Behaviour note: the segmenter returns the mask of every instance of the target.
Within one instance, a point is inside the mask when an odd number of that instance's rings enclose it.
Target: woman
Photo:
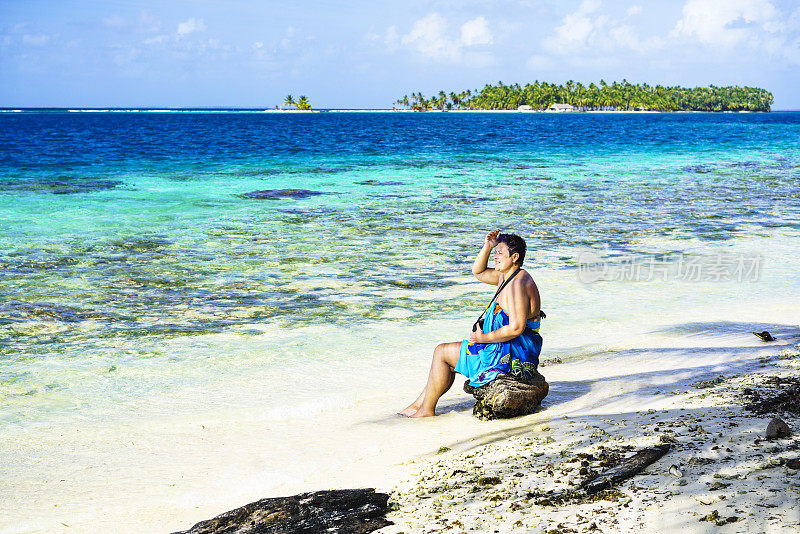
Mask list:
[[[475,329],[470,335],[468,340],[439,344],[435,349],[427,384],[418,398],[400,413],[409,417],[421,417],[434,416],[437,401],[452,386],[456,372],[470,378],[470,384],[476,387],[484,385],[501,373],[524,379],[535,374],[542,343],[542,339],[538,332],[540,324],[540,298],[537,286],[530,275],[521,268],[526,252],[526,244],[522,238],[513,234],[500,234],[498,230],[487,234],[484,245],[473,264],[472,272],[479,281],[498,286],[499,291],[487,308],[482,329]],[[494,248],[494,269],[488,268],[488,257]]]

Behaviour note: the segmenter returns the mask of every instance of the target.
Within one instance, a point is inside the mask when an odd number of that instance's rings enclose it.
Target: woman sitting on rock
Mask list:
[[[477,387],[487,384],[500,374],[512,376],[523,380],[530,379],[537,374],[538,359],[542,345],[542,339],[538,332],[540,325],[540,298],[538,289],[532,277],[521,267],[525,257],[526,245],[522,238],[513,234],[501,234],[496,230],[486,236],[485,243],[473,264],[472,272],[479,281],[498,286],[498,291],[485,312],[486,316],[480,329],[480,319],[476,324],[468,340],[439,344],[434,351],[427,384],[418,398],[401,413],[409,417],[421,417],[434,416],[437,401],[452,386],[457,372],[470,379],[470,385]],[[488,268],[488,257],[494,248],[494,269]]]

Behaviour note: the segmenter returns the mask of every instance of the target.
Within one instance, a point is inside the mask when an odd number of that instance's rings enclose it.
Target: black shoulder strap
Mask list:
[[[495,300],[499,294],[510,281],[520,272],[521,268],[518,268],[515,272],[511,274],[508,278],[504,280],[503,284],[499,287],[490,302],[490,306]],[[475,323],[477,324],[481,322],[488,308],[488,305],[481,314]]]

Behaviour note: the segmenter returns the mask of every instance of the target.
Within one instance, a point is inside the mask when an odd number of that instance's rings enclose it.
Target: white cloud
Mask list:
[[[161,31],[161,22],[150,13],[146,11],[141,11],[138,16],[124,17],[118,14],[114,14],[101,19],[101,23],[103,27],[119,30],[132,31],[138,33],[155,33]],[[190,23],[193,19],[190,20],[180,24]]]
[[[474,48],[492,44],[493,37],[486,19],[480,16],[466,22],[460,28],[459,38],[449,36],[447,19],[438,13],[432,13],[414,22],[410,32],[400,38],[400,44],[427,58],[438,61],[467,61],[474,63],[485,64],[492,61],[492,56],[485,51],[475,50]],[[398,36],[395,28],[391,27],[387,32],[386,41],[387,45],[391,47],[397,40]]]
[[[682,11],[677,20],[665,21],[663,32],[646,34],[629,17],[643,12],[641,5],[631,5],[623,15],[611,6],[605,7],[597,0],[585,0],[572,12],[566,14],[541,41],[541,49],[533,52],[527,63],[530,69],[541,70],[553,65],[598,68],[602,65],[624,69],[634,62],[646,60],[653,67],[660,64],[673,68],[677,65],[706,65],[710,68],[717,66],[747,65],[753,62],[759,65],[800,64],[800,8],[776,8],[774,0],[684,0]]]
[[[25,45],[38,46],[42,46],[46,44],[51,40],[51,36],[45,34],[40,33],[36,34],[23,34],[22,40]]]
[[[633,28],[628,25],[622,24],[611,28],[610,27],[609,34],[614,44],[622,48],[635,49],[641,45],[641,43]]]
[[[719,47],[731,47],[752,37],[759,24],[769,24],[776,14],[776,10],[769,0],[689,0],[683,7],[682,16],[671,33],[671,37],[681,37],[695,39],[705,45]]]
[[[206,26],[202,19],[191,18],[187,20],[178,24],[177,31],[177,37],[181,38],[195,32],[201,32],[206,30]]]
[[[601,16],[594,19],[590,17],[600,6],[600,2],[596,0],[584,0],[576,12],[566,15],[563,20],[561,25],[555,28],[553,36],[544,40],[543,45],[545,49],[556,54],[565,55],[588,45],[594,34],[605,24],[606,18]]]
[[[468,21],[461,26],[461,43],[467,47],[472,46],[493,44],[493,37],[489,29],[487,19],[482,16],[480,16],[472,20]]]
[[[387,29],[386,35],[384,40],[386,45],[390,48],[393,49],[397,47],[400,39],[399,35],[395,26],[392,26]]]
[[[141,11],[138,19],[139,29],[144,32],[149,33],[153,33],[157,32],[161,30],[161,22],[154,15],[147,11]]]
[[[599,9],[602,4],[601,0],[583,0],[577,10],[575,15],[581,16],[590,14],[595,12]]]
[[[444,36],[448,26],[446,19],[437,13],[432,13],[423,18],[416,21],[408,34],[402,37],[401,44],[425,56],[436,59],[457,59],[458,53],[458,47],[454,41],[449,40]]]
[[[542,40],[542,48],[556,56],[581,56],[583,60],[592,57],[607,59],[609,53],[623,49],[628,51],[643,52],[655,50],[663,47],[663,39],[653,36],[646,39],[640,38],[633,27],[609,16],[598,13],[601,3],[597,0],[584,0],[574,13],[569,13],[562,20],[562,24],[553,29],[553,34]],[[628,11],[628,15],[641,13],[641,6],[632,6]],[[531,58],[534,63],[542,63]]]
[[[113,61],[118,67],[126,69],[131,67],[141,55],[141,49],[133,48],[126,49],[118,48],[113,57]]]
[[[297,41],[302,39],[299,29],[292,26],[288,26],[284,33],[284,37],[280,40],[279,44],[281,48],[288,49],[294,46]],[[310,37],[305,37],[306,40],[310,39]],[[297,37],[298,39],[294,38]]]
[[[251,51],[253,59],[260,61],[265,61],[272,60],[273,58],[272,54],[269,52],[263,42],[258,41],[251,44]]]
[[[370,26],[369,30],[367,32],[364,36],[365,40],[372,42],[376,42],[381,40],[382,38],[381,34],[376,33],[374,26]]]
[[[740,61],[745,57],[763,64],[768,59],[796,65],[800,65],[800,8],[792,12],[778,10],[770,0],[688,0],[683,8],[682,16],[670,34],[676,46],[697,47],[720,58],[725,57],[732,61]]]
[[[642,13],[642,6],[638,5],[634,5],[629,7],[627,11],[627,15],[630,16],[638,15]]]

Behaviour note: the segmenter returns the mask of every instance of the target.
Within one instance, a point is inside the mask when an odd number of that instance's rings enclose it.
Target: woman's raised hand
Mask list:
[[[497,244],[497,237],[500,232],[498,229],[487,234],[485,239],[485,243],[488,247],[493,249]]]

